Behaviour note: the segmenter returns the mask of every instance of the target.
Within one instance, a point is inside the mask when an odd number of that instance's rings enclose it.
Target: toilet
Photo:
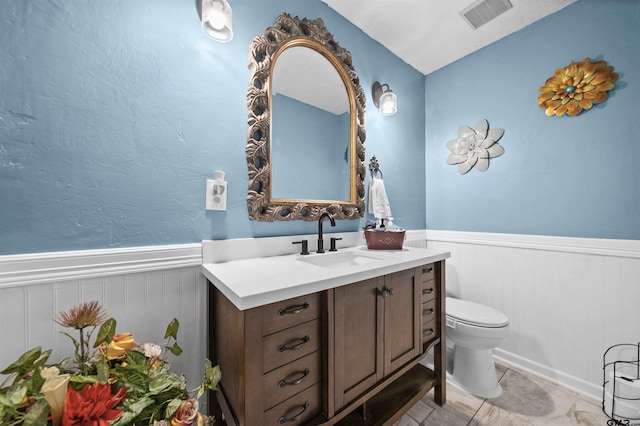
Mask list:
[[[485,398],[495,398],[502,394],[502,389],[497,379],[493,354],[493,349],[502,343],[509,330],[508,318],[505,314],[485,305],[446,296],[446,333],[448,346],[453,343],[453,361],[447,378],[455,385],[474,395]]]

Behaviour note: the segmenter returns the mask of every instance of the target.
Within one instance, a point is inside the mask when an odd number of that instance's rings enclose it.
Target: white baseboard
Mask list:
[[[514,354],[505,351],[498,348],[493,350],[495,359],[511,364],[520,369],[537,375],[545,379],[558,384],[563,387],[597,401],[602,401],[602,388],[591,383],[538,363]]]

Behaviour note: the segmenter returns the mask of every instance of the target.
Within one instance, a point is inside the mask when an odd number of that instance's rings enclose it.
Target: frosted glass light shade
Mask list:
[[[380,98],[380,109],[382,114],[386,116],[392,115],[397,112],[397,96],[393,92],[389,90],[382,94]]]
[[[228,42],[233,38],[232,19],[232,10],[229,4],[226,0],[202,0],[202,5],[201,12],[202,20],[201,29],[211,38],[220,42]]]
[[[379,108],[383,116],[387,116],[395,114],[397,111],[397,96],[393,93],[388,84],[380,84],[377,80],[372,87],[372,98],[375,106]]]

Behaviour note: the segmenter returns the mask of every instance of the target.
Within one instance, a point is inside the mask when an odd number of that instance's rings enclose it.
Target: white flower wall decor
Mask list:
[[[481,171],[486,171],[489,166],[489,159],[502,155],[505,151],[503,147],[496,142],[504,135],[504,129],[489,129],[488,120],[484,119],[475,124],[473,128],[463,125],[459,126],[457,138],[449,141],[446,145],[451,152],[447,159],[447,164],[458,166],[458,170],[461,175],[466,173],[474,167]]]

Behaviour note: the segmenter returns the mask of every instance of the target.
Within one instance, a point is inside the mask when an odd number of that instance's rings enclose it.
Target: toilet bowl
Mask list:
[[[502,389],[497,379],[492,350],[500,344],[508,334],[509,327],[506,315],[492,308],[473,302],[447,297],[446,302],[446,330],[448,343],[453,343],[453,360],[449,380],[454,384],[472,394],[485,398],[494,398],[502,394]]]

